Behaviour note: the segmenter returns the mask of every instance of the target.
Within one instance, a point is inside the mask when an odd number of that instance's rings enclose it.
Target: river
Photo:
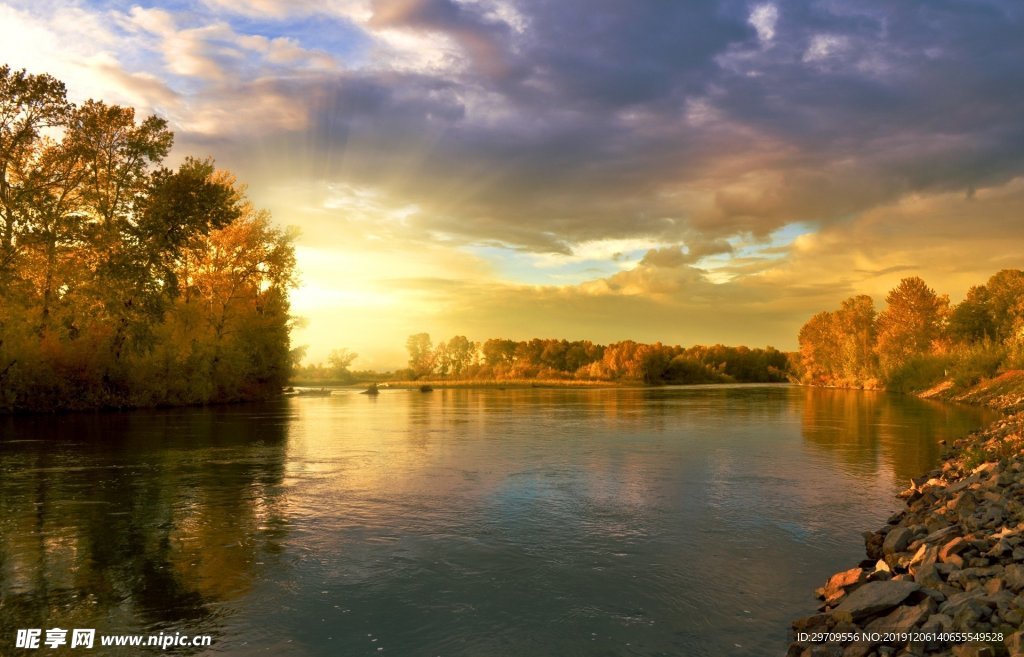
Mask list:
[[[939,461],[939,440],[961,436],[991,418],[985,411],[872,392],[810,389],[778,385],[585,389],[383,390],[377,398],[340,390],[332,396],[213,408],[0,418],[0,654],[155,654],[478,657],[665,655],[708,656],[784,654],[790,619],[814,612],[813,590],[831,573],[863,559],[862,531],[879,527],[899,504],[894,494]],[[18,629],[91,628],[100,636],[129,634],[210,635],[213,646],[116,653],[113,648],[14,650]]]

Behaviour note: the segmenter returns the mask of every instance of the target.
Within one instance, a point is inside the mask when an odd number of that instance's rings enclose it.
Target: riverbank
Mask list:
[[[425,379],[421,380],[404,380],[376,382],[381,389],[419,389],[425,386],[436,389],[453,388],[472,388],[493,389],[516,388],[587,388],[646,387],[646,384],[625,382],[589,380],[537,379],[514,379],[504,380],[496,379],[466,380],[436,380]],[[309,387],[317,388],[325,386],[349,389],[364,389],[372,382],[348,383],[296,379],[289,382],[291,386],[308,388]]]
[[[795,620],[787,657],[872,657],[933,655],[963,657],[1024,655],[1024,436],[1024,372],[1014,371],[963,391],[940,385],[921,396],[987,406],[1006,412],[1007,416],[951,445],[941,466],[913,480],[901,495],[907,506],[892,516],[885,528],[865,533],[866,559],[853,568],[833,575],[817,593],[821,603],[818,614]]]

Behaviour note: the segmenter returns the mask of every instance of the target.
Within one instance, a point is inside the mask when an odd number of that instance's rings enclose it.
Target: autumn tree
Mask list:
[[[0,68],[0,294],[4,293],[15,281],[14,270],[20,246],[20,238],[26,233],[28,216],[41,192],[38,188],[39,178],[31,173],[41,154],[40,137],[45,129],[65,125],[72,107],[66,98],[66,90],[63,83],[46,74],[32,75],[23,70],[15,71],[3,64]]]
[[[996,338],[996,322],[993,316],[989,291],[985,285],[971,287],[963,301],[955,306],[950,314],[949,325],[949,330],[951,338],[962,343],[971,343]]]
[[[462,375],[472,362],[475,354],[476,348],[475,344],[469,340],[464,336],[458,335],[453,337],[447,342],[446,355],[448,367],[452,375],[457,377]]]
[[[989,315],[994,326],[994,338],[1000,341],[1005,341],[1015,335],[1015,327],[1019,325],[1024,318],[1024,271],[1007,269],[996,273],[987,282],[985,286],[988,294],[988,303]]]
[[[837,327],[834,314],[830,312],[820,312],[811,317],[801,328],[798,336],[799,350],[804,377],[808,383],[831,383],[836,373],[840,370],[841,357]]]
[[[0,67],[0,408],[124,406],[254,398],[279,391],[292,367],[288,291],[294,284],[294,233],[275,227],[266,213],[254,209],[231,174],[216,170],[211,161],[187,158],[175,171],[161,166],[174,140],[164,120],[154,116],[138,119],[132,109],[90,100],[76,107],[66,101],[63,85],[49,76],[34,76]]]
[[[862,381],[872,378],[876,375],[877,359],[875,355],[876,335],[876,313],[872,298],[867,295],[857,295],[842,302],[841,307],[834,313],[834,329],[838,335],[838,352],[837,356],[842,375],[848,380]]]
[[[878,354],[883,371],[891,372],[915,356],[929,353],[941,347],[948,310],[948,297],[940,296],[919,277],[904,278],[886,297],[887,307],[878,317]]]
[[[358,354],[346,348],[341,348],[332,351],[328,357],[328,364],[330,368],[332,377],[338,380],[347,381],[352,380],[352,374],[350,370],[351,365],[358,356]]]
[[[409,354],[409,367],[412,373],[413,378],[419,378],[431,374],[434,370],[436,363],[435,354],[429,333],[419,333],[409,336],[406,342],[406,348]]]

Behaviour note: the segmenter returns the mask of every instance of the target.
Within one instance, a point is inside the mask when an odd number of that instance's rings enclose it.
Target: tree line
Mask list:
[[[994,274],[985,284],[971,287],[961,304],[951,305],[947,295],[940,295],[919,277],[904,278],[887,296],[885,310],[877,312],[871,297],[864,295],[851,296],[834,311],[817,313],[799,331],[799,356],[796,375],[807,384],[906,390],[922,389],[947,378],[964,387],[1004,370],[1024,367],[1024,271],[1007,269]]]
[[[274,226],[266,212],[254,208],[236,179],[207,160],[188,158],[174,170],[163,165],[175,138],[164,119],[154,116],[138,119],[133,109],[90,99],[78,106],[68,101],[64,84],[47,74],[36,75],[0,66],[0,410],[142,406],[250,399],[279,391],[290,371],[288,290],[294,283],[295,258],[292,233]]]
[[[722,345],[682,347],[658,343],[644,344],[629,340],[603,345],[586,340],[537,339],[519,341],[499,338],[475,342],[460,334],[435,345],[427,332],[410,335],[405,345],[409,355],[408,367],[387,377],[371,372],[353,372],[348,369],[356,355],[344,349],[333,352],[326,365],[310,365],[297,371],[300,380],[350,382],[388,378],[416,380],[503,381],[520,380],[615,381],[654,384],[676,384],[786,381],[789,369],[787,355],[771,347],[764,348],[732,347]]]

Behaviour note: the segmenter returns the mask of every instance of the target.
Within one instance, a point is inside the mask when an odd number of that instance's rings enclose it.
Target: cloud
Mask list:
[[[494,298],[525,309],[531,297],[554,313],[550,329],[592,320],[612,325],[698,326],[695,315],[724,316],[777,303],[764,321],[791,331],[800,314],[862,288],[881,293],[910,270],[953,292],[988,276],[980,268],[1013,264],[1022,234],[1020,181],[1024,174],[1024,13],[1017,2],[932,0],[798,3],[696,0],[686,3],[522,0],[338,0],[311,2],[205,0],[125,10],[120,5],[17,1],[0,5],[0,53],[8,62],[65,78],[74,97],[100,96],[170,117],[183,152],[210,153],[239,173],[282,222],[298,218],[316,240],[337,246],[352,238],[516,261],[504,283],[532,280],[524,269],[567,277],[560,288],[516,285],[462,289],[465,296],[489,309]],[[799,223],[810,228],[787,243],[776,237]],[[408,278],[436,282],[438,271],[423,269]],[[741,329],[704,318],[729,335]],[[455,297],[445,307],[464,308]]]
[[[779,15],[778,8],[772,4],[762,4],[754,7],[750,14],[748,21],[754,27],[757,32],[758,38],[763,42],[771,42],[775,36],[775,30]]]

